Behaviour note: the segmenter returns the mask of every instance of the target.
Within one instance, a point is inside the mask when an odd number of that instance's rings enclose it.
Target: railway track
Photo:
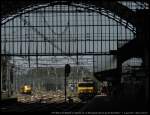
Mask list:
[[[64,101],[63,97],[62,99],[53,101],[52,102],[48,102],[51,100],[44,100],[44,101],[42,100],[37,102],[33,101],[31,101],[27,103],[21,103],[19,102],[7,104],[6,105],[4,104],[2,105],[1,110],[3,112],[44,112],[42,111],[51,112],[69,112],[78,111],[81,107],[85,105],[86,104],[77,100],[72,103],[64,102]]]
[[[86,103],[80,102],[78,101],[77,103],[77,101],[72,103],[64,102],[64,100],[62,101],[50,103],[47,103],[39,105],[36,107],[37,106],[32,107],[29,111],[29,109],[24,111],[24,112],[28,111],[35,112],[41,112],[45,111],[52,112],[70,112],[77,111],[82,108],[85,104]]]

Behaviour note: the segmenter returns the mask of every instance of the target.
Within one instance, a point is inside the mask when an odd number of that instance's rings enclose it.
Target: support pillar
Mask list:
[[[149,100],[149,75],[150,77],[149,73],[149,68],[150,70],[149,66],[150,67],[149,63],[150,63],[149,59],[150,59],[148,48],[148,47],[144,49],[144,65],[145,69],[144,67],[145,73],[145,100],[147,104]]]

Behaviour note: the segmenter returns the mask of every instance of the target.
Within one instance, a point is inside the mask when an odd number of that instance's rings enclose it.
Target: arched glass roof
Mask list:
[[[133,11],[147,9],[149,9],[149,4],[145,2],[135,1],[119,1],[117,2],[127,7]]]
[[[1,51],[3,55],[18,56],[28,56],[31,58],[25,58],[31,61],[33,56],[38,56],[38,58],[33,58],[33,64],[29,63],[34,66],[37,62],[40,66],[44,65],[44,61],[40,63],[40,56],[45,56],[49,57],[51,56],[55,56],[68,57],[63,59],[63,63],[66,63],[67,58],[74,61],[68,61],[68,63],[72,63],[82,65],[87,63],[86,61],[79,61],[84,55],[84,59],[90,58],[91,63],[88,64],[93,66],[94,71],[100,71],[108,69],[116,68],[116,59],[115,55],[111,54],[111,50],[118,50],[118,48],[122,46],[126,43],[133,39],[134,39],[135,29],[132,25],[119,17],[115,15],[111,12],[104,10],[106,9],[101,8],[101,10],[93,7],[87,7],[83,5],[79,4],[74,4],[70,5],[64,4],[58,4],[54,5],[48,4],[44,4],[46,5],[41,5],[27,9],[21,12],[16,15],[6,19],[2,21],[1,34]],[[24,60],[23,58],[20,59]],[[73,60],[78,60],[78,61]]]

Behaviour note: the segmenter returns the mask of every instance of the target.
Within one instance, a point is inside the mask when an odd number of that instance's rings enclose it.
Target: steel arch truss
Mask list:
[[[48,4],[40,5],[28,8],[17,14],[2,21],[1,36],[1,55],[6,56],[83,56],[81,55],[93,56],[93,60],[94,68],[100,69],[102,70],[108,68],[114,68],[116,65],[116,59],[115,54],[111,51],[117,51],[117,49],[135,37],[135,27],[126,21],[122,19],[116,15],[107,10],[103,8],[96,8],[95,6],[84,4],[71,4],[67,2],[54,2]],[[97,66],[101,64],[101,67]]]

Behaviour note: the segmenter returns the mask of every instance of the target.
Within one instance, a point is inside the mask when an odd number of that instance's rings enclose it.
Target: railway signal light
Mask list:
[[[65,76],[68,77],[70,73],[71,68],[69,64],[66,64],[65,67]]]

